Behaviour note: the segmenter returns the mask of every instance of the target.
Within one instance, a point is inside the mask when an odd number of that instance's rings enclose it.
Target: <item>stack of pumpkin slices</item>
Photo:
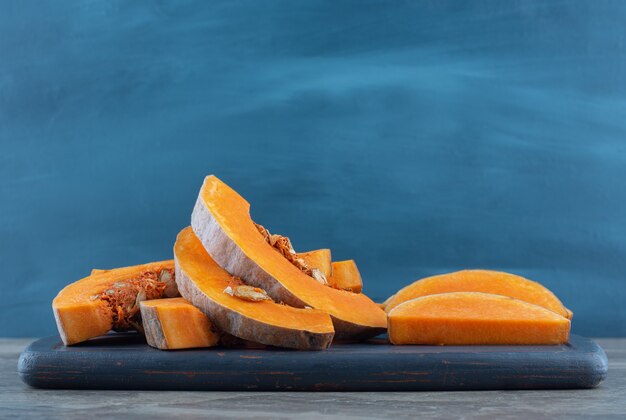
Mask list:
[[[177,236],[172,260],[108,270],[93,270],[91,275],[65,287],[53,301],[53,308],[60,335],[66,345],[76,344],[111,331],[139,330],[144,334],[149,345],[161,349],[179,349],[219,345],[255,347],[267,345],[305,350],[324,350],[335,340],[363,340],[377,335],[387,330],[392,344],[556,344],[568,342],[571,314],[549,290],[535,282],[511,274],[482,270],[468,270],[423,279],[405,287],[382,304],[377,304],[362,293],[362,280],[354,260],[332,261],[330,249],[296,253],[287,237],[274,234],[251,220],[249,203],[215,176],[208,176],[204,181],[191,216],[191,226],[184,229]]]
[[[464,345],[473,344],[559,344],[568,343],[572,314],[551,291],[540,284],[516,275],[503,272],[483,270],[464,270],[457,272],[430,277],[415,282],[399,291],[381,305],[388,314],[388,333],[391,343],[398,344]]]
[[[244,345],[259,344],[306,350],[323,350],[334,340],[363,340],[386,331],[387,318],[385,312],[362,292],[362,281],[354,260],[333,262],[328,248],[297,254],[288,238],[273,234],[251,220],[248,204],[242,197],[216,177],[210,176],[205,179],[191,217],[191,225],[178,234],[174,248],[174,260],[109,270],[93,270],[91,275],[64,288],[52,302],[59,333],[66,345],[75,344],[114,330],[138,329],[144,333],[149,344],[160,349],[176,349],[209,346],[234,342]]]

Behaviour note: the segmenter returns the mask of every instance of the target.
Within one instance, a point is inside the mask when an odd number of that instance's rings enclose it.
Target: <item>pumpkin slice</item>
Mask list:
[[[452,292],[478,292],[489,293],[511,297],[541,306],[567,318],[571,320],[571,312],[567,310],[561,302],[551,291],[540,284],[520,276],[508,273],[488,270],[464,270],[456,272],[429,277],[415,282],[405,287],[392,296],[384,309],[388,312],[403,302],[419,297],[434,294]]]
[[[305,263],[310,267],[319,269],[327,280],[332,275],[331,254],[330,249],[319,249],[315,250],[297,254],[300,258],[304,259]]]
[[[542,344],[561,344],[569,342],[570,320],[543,307],[520,300],[500,295],[474,292],[454,292],[425,296],[407,301],[397,306],[389,312],[388,325],[389,340],[394,344],[462,345],[499,344],[519,345]]]
[[[140,327],[139,310],[139,302],[143,300],[177,296],[178,292],[174,280],[174,262],[170,260],[103,271],[77,281],[63,288],[55,298],[52,305],[59,333],[65,345],[72,345],[104,334],[112,329],[125,330]]]
[[[190,303],[183,298],[172,298],[168,299],[159,299],[140,302],[140,308],[143,327],[148,345],[164,350],[182,349],[215,346],[219,342],[220,336],[214,329],[208,317]]]
[[[174,249],[177,282],[181,295],[208,316],[214,325],[220,330],[243,339],[269,345],[307,350],[322,350],[329,346],[335,333],[330,316],[324,311],[313,309],[301,309],[279,304],[263,297],[263,291],[241,289],[252,293],[249,295],[236,293],[242,283],[219,266],[208,254],[199,240],[189,227],[179,233]]]
[[[367,338],[383,332],[386,328],[386,315],[372,300],[365,296],[328,287],[307,275],[269,244],[251,219],[249,212],[249,203],[227,185],[214,176],[207,176],[204,182],[192,215],[192,228],[212,258],[229,273],[241,278],[244,282],[264,289],[275,301],[296,307],[313,307],[327,312],[332,316],[337,338],[354,339]]]
[[[348,260],[344,261],[332,262],[332,276],[328,278],[328,284],[332,287],[349,291],[356,293],[361,293],[362,289],[362,278],[354,260]]]

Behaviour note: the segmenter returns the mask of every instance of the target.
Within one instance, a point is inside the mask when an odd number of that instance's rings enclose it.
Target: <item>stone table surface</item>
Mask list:
[[[108,418],[171,418],[177,416],[185,418],[234,418],[249,417],[274,419],[297,417],[301,419],[336,418],[413,418],[417,417],[444,418],[573,418],[577,417],[626,418],[626,338],[614,339],[596,339],[608,354],[609,364],[608,379],[597,388],[588,390],[432,392],[388,392],[329,393],[287,392],[273,393],[247,392],[115,391],[40,390],[31,388],[21,382],[16,372],[19,353],[33,340],[25,339],[0,339],[0,418],[30,417],[43,418],[88,418],[92,416]]]

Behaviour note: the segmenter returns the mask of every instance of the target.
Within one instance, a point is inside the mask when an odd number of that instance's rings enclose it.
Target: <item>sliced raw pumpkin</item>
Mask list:
[[[319,269],[327,280],[332,274],[331,257],[331,253],[330,249],[320,249],[297,254],[300,258],[304,259],[305,263],[310,267]]]
[[[177,296],[178,292],[174,280],[174,262],[170,260],[103,271],[77,281],[63,288],[52,302],[53,309],[59,333],[65,345],[75,344],[106,333],[111,329],[124,330],[140,327],[139,302],[143,300]]]
[[[141,315],[145,336],[149,345],[163,350],[185,349],[189,348],[210,347],[218,344],[220,336],[206,315],[182,297],[144,301],[140,303]]]
[[[245,288],[241,281],[224,270],[213,260],[190,228],[186,228],[178,234],[174,250],[177,277],[176,279],[181,295],[204,313],[219,330],[243,339],[269,345],[307,350],[322,350],[329,346],[335,333],[331,318],[326,312],[314,309],[301,309],[280,304],[265,298],[262,290],[252,290]],[[243,286],[242,293],[236,293],[239,286]]]
[[[332,262],[332,276],[328,278],[328,284],[332,287],[349,291],[355,293],[361,293],[362,289],[362,278],[354,260],[347,260],[345,261]]]
[[[240,278],[245,282],[263,289],[276,301],[296,307],[312,307],[328,312],[333,320],[337,338],[355,339],[371,337],[384,331],[386,327],[386,315],[372,300],[365,296],[328,287],[317,281],[297,267],[282,253],[270,245],[250,217],[249,203],[227,185],[214,176],[208,176],[204,182],[192,215],[192,228],[212,258],[228,272]]]
[[[568,343],[570,327],[570,320],[546,308],[523,301],[500,295],[472,292],[455,292],[425,296],[407,301],[397,306],[389,312],[388,325],[389,340],[394,344],[461,345],[500,344],[504,345],[557,344]]]
[[[488,270],[464,270],[456,272],[429,277],[417,281],[403,288],[391,297],[385,308],[387,313],[403,302],[419,297],[428,295],[451,292],[478,292],[489,293],[511,297],[541,306],[567,318],[571,318],[571,313],[551,291],[540,284],[520,276],[508,273]]]

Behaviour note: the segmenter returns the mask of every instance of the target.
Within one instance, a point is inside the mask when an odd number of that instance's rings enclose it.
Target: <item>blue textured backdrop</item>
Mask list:
[[[50,302],[60,287],[85,275],[93,267],[105,268],[168,258],[177,231],[186,225],[202,178],[212,172],[240,191],[253,205],[253,217],[271,229],[291,236],[299,250],[330,246],[336,259],[356,258],[366,283],[365,291],[377,299],[422,276],[473,266],[508,270],[536,279],[554,290],[575,313],[573,331],[593,335],[626,335],[626,24],[626,2],[467,1],[366,2],[358,1],[300,2],[3,1],[0,7],[0,262],[0,336],[33,336],[55,332]]]

